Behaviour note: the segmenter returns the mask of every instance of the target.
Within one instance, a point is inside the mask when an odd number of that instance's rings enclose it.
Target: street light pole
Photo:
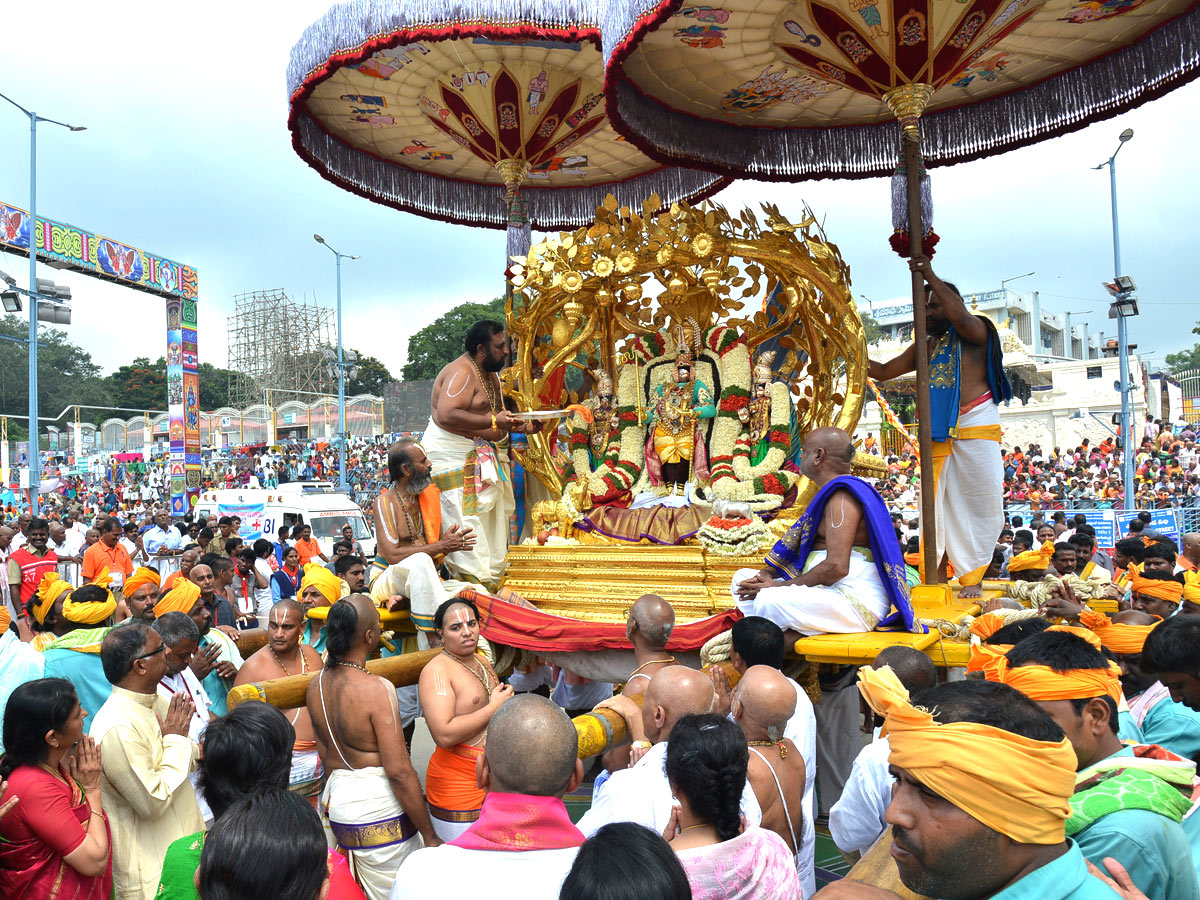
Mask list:
[[[346,476],[346,458],[347,454],[346,443],[345,404],[345,366],[343,354],[342,307],[341,284],[341,263],[343,258],[354,260],[360,257],[340,253],[330,246],[320,234],[314,234],[314,239],[334,253],[336,260],[336,290],[337,364],[338,374],[339,455],[339,490],[348,491]]]
[[[1117,318],[1118,336],[1117,335],[1121,393],[1122,477],[1124,497],[1123,504],[1124,509],[1133,509],[1133,469],[1134,448],[1131,400],[1131,386],[1129,369],[1126,316],[1118,314]],[[1127,129],[1120,134],[1118,146],[1108,160],[1095,168],[1109,167],[1114,268],[1114,277],[1118,278],[1123,274],[1121,264],[1115,159],[1120,150],[1133,136],[1133,129]]]
[[[36,516],[39,510],[38,501],[40,482],[40,447],[38,423],[38,399],[37,332],[39,303],[31,298],[29,313],[28,388],[29,397],[28,404],[29,447],[30,513]],[[30,119],[30,196],[28,213],[30,218],[29,267],[29,290],[31,294],[37,292],[36,266],[37,224],[36,201],[36,147],[37,123],[41,121],[58,125],[74,132],[87,129],[83,126],[76,126],[43,117],[25,108],[7,96],[0,94],[2,98],[25,114]]]

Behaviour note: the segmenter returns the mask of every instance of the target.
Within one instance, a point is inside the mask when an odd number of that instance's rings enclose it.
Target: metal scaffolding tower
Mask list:
[[[243,374],[231,387],[230,401],[235,407],[265,402],[266,392],[277,389],[294,392],[327,393],[335,380],[330,375],[320,349],[332,345],[333,310],[305,300],[298,302],[292,299],[281,288],[236,294],[234,315],[227,320],[228,368]]]

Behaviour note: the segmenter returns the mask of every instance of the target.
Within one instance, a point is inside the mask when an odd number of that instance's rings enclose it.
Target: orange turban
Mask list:
[[[904,553],[903,556],[905,563],[915,568],[919,568],[921,564],[921,555],[918,551],[913,553]]]
[[[59,598],[70,593],[73,587],[70,583],[59,578],[57,572],[52,571],[45,574],[39,583],[31,610],[32,615],[39,625],[44,624],[48,614]]]
[[[180,578],[173,588],[161,595],[154,608],[154,615],[159,618],[166,613],[176,611],[189,614],[200,596],[200,588],[188,579]]]
[[[160,587],[163,592],[170,591],[183,577],[180,570],[176,570],[170,574],[160,583]]]
[[[11,624],[11,615],[7,603],[0,604],[0,635],[6,633]]]
[[[310,563],[305,566],[303,579],[300,586],[301,597],[307,589],[315,586],[328,603],[332,605],[340,599],[342,580],[318,563]]]
[[[1014,645],[978,643],[971,646],[968,663],[966,668],[966,672],[986,672],[989,666],[995,665],[995,660],[1004,656],[1012,649]]]
[[[131,595],[141,588],[148,584],[153,584],[158,587],[161,583],[159,573],[153,569],[146,567],[139,567],[134,573],[125,580],[123,592],[127,597]]]
[[[1065,821],[1071,814],[1069,800],[1075,788],[1077,758],[1067,738],[1057,742],[1038,741],[994,727],[970,722],[936,723],[930,713],[909,703],[909,694],[889,667],[863,667],[859,673],[859,689],[873,710],[886,718],[890,748],[889,761],[987,827],[1023,844],[1055,845],[1065,841]],[[983,760],[1003,761],[992,766]]]
[[[1096,634],[1104,647],[1117,654],[1124,655],[1138,654],[1142,652],[1145,641],[1151,631],[1161,623],[1161,619],[1151,625],[1134,625],[1113,623],[1107,616],[1085,609],[1080,616],[1081,623]]]
[[[1039,549],[1026,551],[1013,556],[1008,562],[1008,573],[1020,571],[1035,570],[1045,570],[1049,564],[1054,552],[1054,542],[1046,541]]]
[[[1120,705],[1123,696],[1120,681],[1121,668],[1111,662],[1106,669],[1074,669],[1062,672],[1043,665],[1029,665],[1011,666],[1007,657],[998,657],[987,662],[983,669],[987,680],[1010,685],[1034,701],[1046,701],[1084,699],[1106,695]]]
[[[994,612],[990,612],[981,615],[973,620],[969,628],[970,633],[979,637],[981,641],[986,641],[994,634],[1008,624],[1007,618]]]
[[[1195,603],[1200,604],[1200,572],[1194,571],[1184,573],[1185,582],[1182,594],[1182,600],[1186,600]]]
[[[1176,604],[1180,604],[1183,597],[1184,585],[1177,581],[1147,578],[1140,572],[1134,572],[1131,576],[1130,586],[1133,592],[1142,594]]]

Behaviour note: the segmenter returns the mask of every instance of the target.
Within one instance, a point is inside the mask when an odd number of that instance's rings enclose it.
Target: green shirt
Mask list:
[[[1136,885],[1152,900],[1200,900],[1200,888],[1188,838],[1180,824],[1164,815],[1142,809],[1123,809],[1104,816],[1073,837],[1084,856],[1103,871],[1103,858],[1112,857],[1123,865]],[[1125,747],[1112,756],[1133,756],[1133,748]]]
[[[155,900],[200,900],[194,881],[194,877],[200,863],[204,845],[205,832],[201,831],[179,838],[170,844],[164,857],[162,872]]]
[[[1052,862],[1035,870],[1000,892],[992,895],[988,900],[1119,900],[1120,896],[1103,882],[1088,873],[1084,856],[1074,841],[1068,839],[1069,850]]]

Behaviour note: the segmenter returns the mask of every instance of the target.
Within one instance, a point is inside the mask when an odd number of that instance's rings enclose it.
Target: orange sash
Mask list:
[[[418,497],[418,502],[421,512],[426,542],[431,544],[436,542],[440,539],[441,527],[441,512],[440,491],[436,485],[430,484]]]

